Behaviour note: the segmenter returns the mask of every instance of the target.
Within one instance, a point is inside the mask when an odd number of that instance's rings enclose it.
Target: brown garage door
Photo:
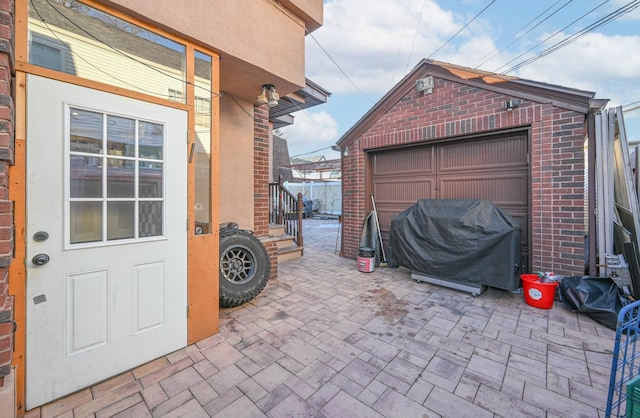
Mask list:
[[[388,244],[389,230],[391,219],[420,199],[429,198],[454,199],[489,199],[519,222],[522,228],[522,253],[525,270],[529,268],[529,196],[528,139],[526,131],[487,138],[442,143],[416,147],[391,150],[372,153],[372,188],[385,244]]]

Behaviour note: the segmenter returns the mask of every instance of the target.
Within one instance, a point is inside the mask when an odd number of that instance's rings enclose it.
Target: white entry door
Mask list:
[[[187,339],[187,235],[186,230],[187,208],[187,112],[30,75],[27,79],[27,225],[25,238],[27,243],[26,268],[27,272],[26,387],[27,409],[32,408],[100,381],[185,346]]]

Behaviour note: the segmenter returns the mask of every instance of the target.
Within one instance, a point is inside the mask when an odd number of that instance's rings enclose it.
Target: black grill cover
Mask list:
[[[511,291],[520,288],[520,240],[521,232],[519,223],[488,200],[423,199],[393,218],[390,227],[390,265],[403,266],[423,275],[464,284],[485,285]]]

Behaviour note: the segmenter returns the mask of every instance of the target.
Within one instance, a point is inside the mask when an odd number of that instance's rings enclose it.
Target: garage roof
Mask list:
[[[590,109],[598,109],[604,107],[606,100],[594,99],[595,93],[551,84],[533,81],[505,75],[493,73],[433,60],[424,59],[384,96],[350,129],[337,142],[338,146],[349,143],[361,135],[387,111],[391,108],[412,89],[415,88],[417,80],[429,76],[456,82],[515,97],[541,103],[550,103],[554,106],[587,114]]]

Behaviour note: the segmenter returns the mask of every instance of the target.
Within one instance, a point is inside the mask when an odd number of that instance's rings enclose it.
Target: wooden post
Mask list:
[[[297,210],[298,219],[297,238],[297,242],[299,247],[303,247],[302,221],[302,213],[304,209],[303,202],[302,193],[299,192],[297,196],[297,206],[298,212]]]

